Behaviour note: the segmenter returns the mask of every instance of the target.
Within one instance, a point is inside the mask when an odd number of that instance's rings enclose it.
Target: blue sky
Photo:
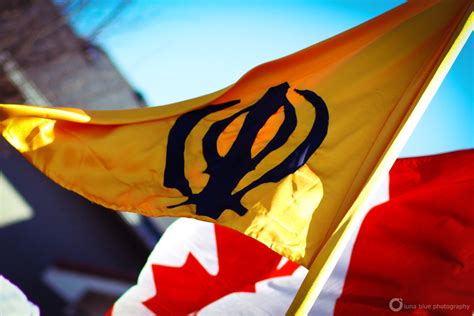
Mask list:
[[[144,94],[150,105],[162,105],[202,95],[222,88],[236,81],[240,76],[253,67],[264,62],[290,54],[359,24],[405,2],[388,0],[344,1],[340,0],[310,1],[188,1],[181,0],[162,1],[134,0],[118,20],[95,40],[105,49],[132,85]],[[474,42],[472,35],[403,151],[402,156],[423,155],[474,147],[474,77],[473,70]],[[96,19],[107,13],[116,1],[105,1],[95,6],[95,10],[76,17],[76,29],[83,34],[90,33]]]

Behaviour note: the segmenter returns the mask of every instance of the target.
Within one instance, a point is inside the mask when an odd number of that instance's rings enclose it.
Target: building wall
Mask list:
[[[13,13],[4,15],[0,15],[0,19],[6,17],[7,23],[0,23],[0,36],[7,37],[11,34],[15,40],[13,44],[7,45],[4,49],[17,64],[28,80],[40,90],[53,106],[78,107],[88,109],[123,109],[141,107],[145,106],[144,99],[131,87],[105,53],[98,47],[84,39],[78,37],[69,26],[67,17],[63,17],[59,11],[50,0],[30,0],[17,9],[23,12],[18,19]],[[8,38],[0,39],[0,54],[2,50],[2,42],[7,42]]]
[[[19,286],[32,301],[40,307],[42,315],[66,315],[71,306],[70,302],[66,302],[44,282],[44,274],[59,262],[66,262],[100,271],[106,271],[135,280],[157,235],[152,236],[147,245],[134,228],[126,223],[117,213],[92,203],[77,195],[58,186],[37,170],[0,137],[0,273]],[[144,101],[122,76],[104,52],[76,36],[67,24],[63,23],[38,41],[30,41],[26,49],[16,48],[7,52],[8,57],[15,65],[10,72],[0,69],[0,103],[35,103],[28,99],[28,95],[40,95],[46,99],[48,104],[93,109],[124,109],[145,106]],[[25,0],[23,19],[18,19],[18,32],[31,30],[33,35],[39,18],[53,22],[60,21],[60,15],[49,0]],[[8,214],[8,221],[2,224],[2,214]],[[29,17],[33,18],[29,26],[23,22]],[[9,26],[0,21],[0,28]],[[5,39],[0,36],[0,46]]]
[[[89,47],[66,53],[51,61],[35,65],[31,65],[22,68],[29,80],[33,82],[54,106],[76,107],[86,109],[120,109],[135,108],[144,106],[143,101],[124,79],[105,54],[97,47],[90,45]]]

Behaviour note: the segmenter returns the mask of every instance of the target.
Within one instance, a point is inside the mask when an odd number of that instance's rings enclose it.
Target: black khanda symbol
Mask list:
[[[203,138],[203,154],[208,167],[203,171],[209,175],[209,181],[200,193],[193,193],[184,174],[185,159],[184,154],[186,140],[191,131],[203,118],[212,113],[226,109],[241,102],[236,100],[217,105],[213,105],[186,113],[179,117],[170,131],[168,139],[164,183],[166,187],[178,189],[188,199],[182,203],[169,207],[192,204],[196,205],[196,213],[216,219],[227,209],[232,210],[242,216],[248,211],[241,203],[242,197],[252,189],[264,183],[277,182],[302,167],[321,144],[327,134],[329,119],[329,114],[325,102],[315,93],[309,90],[294,90],[312,104],[316,113],[315,119],[308,135],[294,151],[285,159],[258,179],[239,191],[232,193],[242,178],[251,171],[270,153],[283,146],[295,129],[297,124],[295,109],[286,96],[289,87],[288,83],[283,83],[268,90],[263,97],[254,104],[234,114],[227,118],[213,123]],[[283,106],[284,119],[273,139],[269,141],[263,149],[253,157],[251,151],[253,145],[259,132],[270,117],[276,113]],[[218,139],[222,132],[238,117],[246,114],[245,120],[235,140],[226,154],[222,156],[218,153],[217,146]]]

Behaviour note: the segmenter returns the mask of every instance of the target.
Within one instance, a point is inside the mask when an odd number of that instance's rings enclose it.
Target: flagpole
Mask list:
[[[307,315],[318,297],[341,255],[349,239],[357,227],[358,219],[363,214],[362,210],[368,207],[371,198],[374,194],[374,188],[377,188],[394,163],[406,142],[413,131],[460,52],[469,38],[474,26],[473,5],[471,4],[457,31],[458,34],[439,65],[429,83],[419,97],[417,102],[412,111],[405,119],[405,123],[399,128],[395,137],[382,158],[378,166],[349,210],[339,226],[323,248],[311,266],[291,305],[287,311],[287,315]]]

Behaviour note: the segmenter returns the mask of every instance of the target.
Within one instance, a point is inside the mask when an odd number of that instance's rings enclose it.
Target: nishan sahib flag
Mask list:
[[[353,205],[387,157],[402,128],[409,119],[459,34],[472,10],[472,1],[410,1],[401,6],[348,31],[291,55],[254,68],[230,87],[209,95],[166,106],[131,110],[101,111],[17,105],[0,105],[0,129],[6,140],[15,147],[36,167],[60,185],[108,208],[139,213],[149,216],[184,216],[210,221],[232,228],[258,240],[277,252],[308,268],[324,250],[324,257],[335,247],[340,232],[353,217]]]

